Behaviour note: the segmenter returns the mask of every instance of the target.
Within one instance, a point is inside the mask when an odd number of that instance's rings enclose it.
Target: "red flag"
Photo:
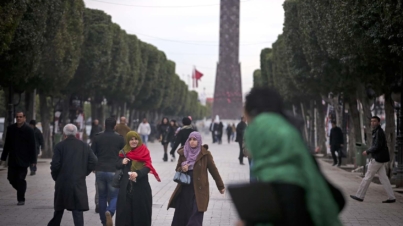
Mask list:
[[[196,87],[198,87],[198,80],[202,80],[201,79],[203,75],[203,74],[196,69],[195,68],[193,73],[192,78],[194,82]]]

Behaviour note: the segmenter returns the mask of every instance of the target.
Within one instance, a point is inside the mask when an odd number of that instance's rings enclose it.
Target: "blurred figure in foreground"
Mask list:
[[[248,123],[248,127],[245,132],[245,139],[246,145],[253,159],[252,173],[259,178],[259,181],[271,183],[280,203],[282,216],[279,222],[261,222],[273,225],[305,225],[328,226],[336,226],[341,225],[338,216],[340,210],[325,179],[318,169],[314,159],[309,153],[300,134],[294,125],[293,120],[286,116],[283,110],[283,104],[281,96],[276,92],[268,88],[253,88],[246,98],[245,109],[245,118]],[[245,225],[251,225],[246,222]]]

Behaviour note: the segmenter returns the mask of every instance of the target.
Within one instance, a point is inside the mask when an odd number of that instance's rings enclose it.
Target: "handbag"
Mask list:
[[[179,184],[189,184],[191,183],[191,179],[190,175],[187,174],[187,173],[180,171],[178,172],[176,172],[174,176],[173,181],[178,183]]]
[[[116,188],[120,188],[120,182],[123,175],[123,170],[121,169],[118,170],[117,169],[113,178],[112,185],[112,186]],[[124,158],[127,158],[123,150],[119,151],[124,155]]]

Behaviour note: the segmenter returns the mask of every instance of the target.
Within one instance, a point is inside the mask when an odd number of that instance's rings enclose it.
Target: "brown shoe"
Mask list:
[[[113,223],[111,213],[108,211],[105,212],[106,220],[106,224],[104,225],[109,226],[113,226]]]

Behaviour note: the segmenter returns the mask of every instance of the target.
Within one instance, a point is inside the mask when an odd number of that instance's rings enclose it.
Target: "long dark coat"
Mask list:
[[[152,214],[152,191],[148,179],[149,168],[144,167],[140,170],[135,171],[138,175],[135,183],[132,183],[133,199],[135,205],[130,205],[133,207],[132,212],[129,212],[128,203],[127,192],[127,188],[129,184],[129,177],[128,172],[130,172],[131,160],[128,164],[124,165],[122,163],[123,158],[118,158],[116,165],[116,169],[123,169],[123,175],[120,182],[120,186],[117,203],[116,209],[115,226],[127,226],[126,221],[131,217],[133,218],[134,224],[133,226],[151,226]]]
[[[198,156],[194,165],[193,173],[195,196],[198,209],[199,212],[203,212],[207,211],[209,200],[209,184],[207,170],[209,171],[215,181],[217,187],[219,191],[225,188],[217,168],[215,164],[212,155],[204,145]],[[175,204],[177,196],[181,190],[181,184],[178,184],[168,203],[168,208],[175,208],[176,204]],[[175,170],[180,172],[182,162],[186,160],[183,148],[178,150],[179,157],[177,166]]]
[[[34,131],[29,125],[25,123],[19,128],[16,123],[9,126],[8,125],[7,132],[4,147],[1,157],[1,161],[6,161],[8,155],[8,165],[11,167],[28,167],[32,164],[36,163],[37,158],[36,157],[36,146]]]
[[[73,136],[68,136],[65,140],[57,144],[54,150],[54,153],[51,164],[51,172],[52,178],[56,181],[54,199],[54,210],[74,210],[85,211],[89,210],[86,182],[86,177],[95,169],[97,162],[97,158],[89,146],[89,145],[77,139]]]

